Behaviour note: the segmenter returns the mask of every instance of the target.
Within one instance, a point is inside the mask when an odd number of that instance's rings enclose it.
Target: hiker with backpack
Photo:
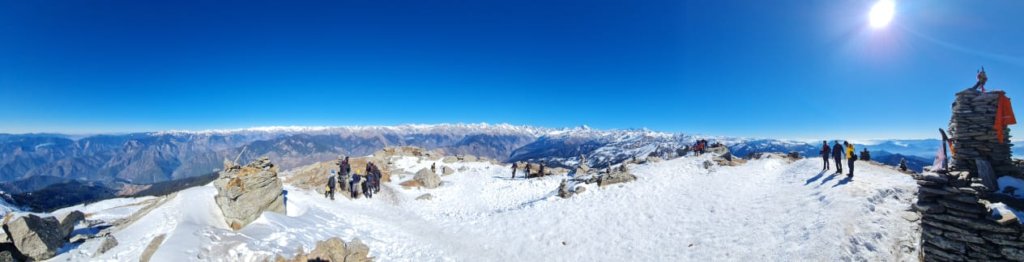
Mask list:
[[[329,197],[332,200],[334,200],[334,196],[336,188],[336,172],[333,170],[331,170],[331,174],[329,176],[327,184],[327,189],[325,193],[325,197]]]
[[[840,174],[843,172],[842,169],[842,164],[841,160],[843,156],[843,150],[842,145],[840,145],[838,141],[835,141],[832,147],[832,156],[837,170],[836,174]]]
[[[844,141],[844,144],[846,144],[846,155],[849,172],[847,175],[849,177],[853,177],[854,175],[854,162],[858,160],[855,149],[853,144],[846,141]]]
[[[822,150],[821,148],[820,154],[823,160],[823,171],[829,170],[829,161],[828,157],[831,151],[830,147],[827,143],[827,141],[823,141]]]

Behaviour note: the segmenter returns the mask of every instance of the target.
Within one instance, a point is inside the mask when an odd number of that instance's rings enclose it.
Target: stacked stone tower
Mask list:
[[[953,112],[949,125],[950,137],[954,150],[951,166],[949,172],[937,173],[927,172],[916,177],[919,187],[918,200],[914,207],[921,215],[922,257],[924,261],[1024,261],[1024,229],[1016,216],[1009,212],[993,212],[997,202],[1021,208],[1021,201],[999,190],[996,179],[1003,176],[1021,176],[1021,171],[1012,164],[1008,128],[1004,128],[1003,141],[998,138],[995,123],[999,97],[1005,94],[1001,91],[983,92],[970,89],[957,93],[952,108]]]
[[[1003,141],[999,141],[994,126],[998,101],[1000,96],[1004,95],[1003,91],[982,92],[972,89],[967,89],[956,94],[956,98],[952,106],[952,115],[949,126],[950,138],[955,153],[951,162],[951,170],[969,171],[972,177],[978,177],[976,159],[982,159],[988,161],[997,175],[1001,176],[1006,175],[1020,177],[1022,172],[1011,161],[1011,145],[1009,141],[1009,128],[1004,128]]]

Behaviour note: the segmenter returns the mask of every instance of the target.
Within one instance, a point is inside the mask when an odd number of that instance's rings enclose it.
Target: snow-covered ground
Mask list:
[[[113,233],[121,245],[94,259],[93,254],[101,239],[92,239],[52,260],[107,260],[135,261],[153,238],[166,233],[166,240],[153,256],[155,261],[253,261],[279,254],[291,257],[300,246],[309,251],[317,241],[337,236],[347,241],[357,237],[369,246],[371,255],[379,261],[732,261],[769,260],[830,261],[843,260],[880,261],[914,260],[919,226],[903,218],[915,200],[916,184],[910,177],[886,167],[858,162],[858,174],[853,180],[820,172],[820,160],[810,159],[793,162],[782,159],[753,160],[742,166],[703,168],[704,157],[690,157],[631,167],[638,181],[604,187],[588,186],[588,191],[565,200],[553,194],[563,176],[534,179],[510,178],[510,167],[480,162],[448,164],[461,172],[442,177],[444,183],[437,189],[405,189],[397,184],[412,177],[397,178],[372,199],[332,201],[315,192],[286,186],[288,215],[268,213],[236,233],[227,228],[213,200],[216,190],[210,185],[184,190],[169,198],[116,199],[81,207],[93,219],[118,219],[143,208],[129,209],[154,203],[159,205],[133,224]],[[395,166],[412,173],[433,163],[408,157],[395,160]],[[433,200],[414,200],[427,192],[433,196]]]

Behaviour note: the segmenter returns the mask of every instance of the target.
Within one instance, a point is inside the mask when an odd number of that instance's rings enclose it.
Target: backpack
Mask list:
[[[851,154],[851,156],[850,160],[853,161],[858,161],[859,158],[858,157],[856,154]]]

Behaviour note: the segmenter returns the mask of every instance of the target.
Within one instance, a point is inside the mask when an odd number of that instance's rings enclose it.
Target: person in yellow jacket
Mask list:
[[[845,147],[846,145],[845,150],[848,166],[849,172],[847,175],[849,177],[853,177],[854,175],[854,163],[857,159],[857,156],[855,154],[855,149],[853,144],[848,142],[849,141],[844,141]]]

